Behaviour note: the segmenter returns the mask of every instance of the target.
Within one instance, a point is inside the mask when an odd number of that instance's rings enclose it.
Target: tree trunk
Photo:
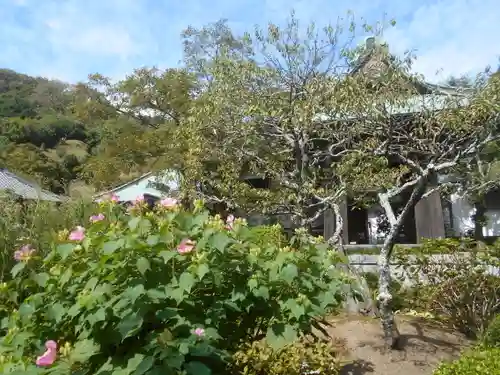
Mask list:
[[[400,335],[395,320],[394,313],[392,307],[392,299],[393,297],[389,289],[391,281],[390,257],[398,230],[400,229],[391,229],[389,235],[385,240],[379,256],[379,289],[377,299],[379,303],[379,314],[381,321],[383,331],[385,348],[390,349],[394,349],[398,347]]]
[[[399,346],[400,336],[395,319],[392,307],[392,301],[393,297],[390,292],[391,275],[390,262],[391,257],[397,237],[408,215],[422,196],[428,180],[428,175],[422,177],[414,188],[408,200],[400,214],[396,217],[393,209],[390,203],[392,196],[382,193],[379,194],[379,201],[386,214],[390,224],[390,231],[383,244],[379,257],[379,293],[377,297],[379,304],[379,313],[383,330],[384,342],[386,349],[397,349]]]

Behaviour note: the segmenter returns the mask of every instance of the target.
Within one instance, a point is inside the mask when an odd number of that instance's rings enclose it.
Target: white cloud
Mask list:
[[[305,23],[314,19],[318,26],[335,21],[350,8],[357,17],[363,17],[369,22],[395,17],[398,22],[396,27],[385,32],[384,37],[389,43],[391,51],[401,53],[407,49],[416,49],[418,57],[414,68],[433,81],[452,75],[478,72],[488,64],[495,64],[500,51],[496,39],[499,33],[500,5],[499,0],[413,0],[407,1],[385,0],[242,0],[237,2],[226,0],[213,0],[209,3],[199,0],[169,1],[137,0],[36,0],[3,0],[10,3],[0,9],[0,42],[3,48],[0,57],[0,65],[32,74],[45,74],[72,81],[84,79],[88,73],[98,71],[117,78],[137,67],[146,65],[175,66],[183,55],[179,32],[188,25],[199,26],[225,17],[240,31],[253,29],[254,24],[264,24],[269,21],[283,23],[291,8],[295,8],[297,17]],[[443,69],[442,73],[436,78],[435,71]]]
[[[414,69],[434,81],[444,79],[450,75],[459,76],[463,74],[474,74],[482,70],[491,63],[496,69],[496,64],[500,55],[500,47],[498,43],[500,12],[500,2],[493,0],[450,0],[435,2],[417,7],[411,15],[409,21],[388,31],[385,36],[392,50],[398,53],[402,53],[409,49],[415,49],[418,57],[414,65]]]

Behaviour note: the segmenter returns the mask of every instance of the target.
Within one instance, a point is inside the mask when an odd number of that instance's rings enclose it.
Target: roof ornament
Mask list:
[[[374,49],[376,44],[376,39],[374,36],[370,36],[365,39],[365,46],[367,51],[370,51]]]

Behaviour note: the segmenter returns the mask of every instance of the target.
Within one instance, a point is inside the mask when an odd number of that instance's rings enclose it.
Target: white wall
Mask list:
[[[475,209],[464,196],[463,198],[457,194],[452,194],[450,197],[452,212],[453,231],[455,236],[463,236],[469,231],[474,231],[474,226],[473,216],[475,213]],[[487,219],[486,225],[483,229],[483,236],[500,236],[500,209],[495,207],[496,208],[488,208],[485,215]]]
[[[375,205],[367,210],[368,222],[368,226],[369,244],[377,244],[381,242],[385,236],[381,235],[378,228],[378,217],[382,214],[382,210],[379,205]]]

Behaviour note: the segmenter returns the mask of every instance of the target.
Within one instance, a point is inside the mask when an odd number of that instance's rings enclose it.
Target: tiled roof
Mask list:
[[[58,196],[52,193],[41,188],[41,187],[34,183],[23,179],[5,169],[0,169],[0,191],[4,190],[9,191],[14,194],[25,199],[30,199],[47,201],[60,202],[62,199]]]

